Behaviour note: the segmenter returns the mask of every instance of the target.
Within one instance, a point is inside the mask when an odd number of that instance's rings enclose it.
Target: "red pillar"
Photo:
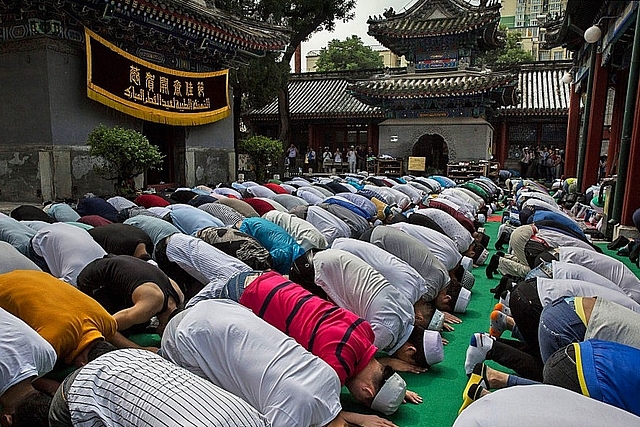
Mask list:
[[[565,163],[564,168],[564,177],[575,177],[577,169],[577,164],[578,144],[580,124],[580,93],[576,92],[575,84],[571,84],[569,106],[568,117],[567,136],[565,146],[565,152],[564,159]]]
[[[299,44],[296,49],[294,55],[294,69],[295,73],[301,73],[301,44]]]
[[[597,183],[600,156],[605,115],[607,93],[608,81],[608,68],[601,66],[602,55],[599,52],[596,57],[596,63],[591,103],[591,110],[589,119],[585,156],[585,160],[582,179],[582,192],[586,191],[588,187]]]
[[[619,154],[619,149],[623,122],[626,97],[626,92],[628,81],[628,71],[619,71],[617,75],[615,90],[615,94],[612,115],[612,119],[607,157],[606,174],[611,175],[615,174],[617,170],[617,158]]]
[[[640,97],[637,97],[635,107],[633,126],[628,166],[627,177],[625,187],[624,199],[622,207],[621,224],[630,226],[633,225],[632,216],[636,209],[640,208],[640,199],[636,192],[637,180],[640,173]]]

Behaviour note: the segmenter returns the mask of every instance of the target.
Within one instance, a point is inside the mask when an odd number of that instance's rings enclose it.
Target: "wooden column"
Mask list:
[[[500,123],[500,128],[499,137],[497,145],[497,152],[495,155],[496,160],[500,163],[500,167],[504,169],[505,161],[507,160],[509,147],[508,134],[508,121],[504,121]]]
[[[624,189],[624,196],[622,206],[621,225],[633,226],[632,216],[636,209],[640,208],[640,198],[637,193],[637,182],[640,172],[640,97],[636,98],[632,135],[630,143],[630,151],[629,155],[627,177]]]
[[[564,177],[575,177],[577,169],[577,160],[580,124],[580,93],[576,92],[575,88],[575,84],[571,84],[568,118],[567,135],[565,146],[565,150],[564,159],[565,163],[564,168]]]
[[[379,134],[378,125],[374,123],[369,123],[368,126],[368,133],[367,131],[368,138],[367,145],[372,147],[374,152],[374,153],[378,153],[379,140]],[[366,146],[365,149],[366,151]]]
[[[582,186],[581,192],[585,192],[588,187],[597,183],[600,156],[605,115],[609,71],[607,67],[601,67],[602,54],[598,53],[596,57],[596,63],[594,73],[594,81],[591,98],[591,107],[585,152],[585,160],[581,182]]]
[[[626,90],[628,82],[628,71],[619,71],[616,76],[616,81],[614,101],[612,114],[612,118],[607,156],[606,175],[612,175],[616,173],[617,169],[617,159],[619,154],[620,140],[621,138],[625,104]]]

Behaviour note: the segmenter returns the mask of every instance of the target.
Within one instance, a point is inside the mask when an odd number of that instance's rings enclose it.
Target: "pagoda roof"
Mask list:
[[[340,72],[336,73],[305,73],[292,75],[288,85],[290,94],[291,116],[293,120],[308,119],[356,118],[382,118],[386,117],[382,108],[371,106],[362,102],[348,89],[355,79],[373,75],[373,71],[359,77],[352,72]],[[502,106],[496,109],[497,114],[503,116],[558,116],[567,114],[570,94],[570,85],[561,84],[560,79],[565,72],[571,68],[571,61],[550,61],[524,64],[520,65],[520,70],[514,71],[512,77],[520,97],[514,105]],[[265,107],[251,111],[248,115],[251,121],[279,120],[277,99]],[[392,69],[391,71],[400,72],[404,69]]]
[[[171,49],[181,44],[180,49],[191,58],[203,57],[214,54],[221,60],[244,62],[249,58],[271,52],[283,50],[289,43],[289,29],[232,14],[216,8],[207,7],[204,1],[184,0],[124,0],[116,2],[100,2],[93,0],[45,0],[56,8],[74,17],[77,21],[112,40],[127,40],[135,42],[146,35],[155,46]]]
[[[293,120],[311,119],[362,118],[382,118],[386,117],[384,110],[364,103],[352,96],[347,90],[348,77],[354,73],[304,73],[291,75],[288,85],[290,104],[290,115]],[[249,118],[260,118],[260,120],[279,120],[278,100],[276,99],[265,107],[253,110],[247,114]]]
[[[551,61],[522,64],[518,76],[518,86],[520,93],[520,101],[515,104],[498,109],[498,114],[505,116],[525,115],[534,116],[564,115],[568,114],[571,86],[561,82],[562,76],[571,69],[572,61]]]
[[[384,45],[390,48],[389,41],[393,39],[412,39],[466,33],[486,26],[490,24],[499,22],[501,4],[498,0],[481,1],[481,4],[476,6],[462,0],[417,0],[409,9],[401,13],[385,12],[386,16],[370,17],[368,21],[369,27],[368,34],[376,38]]]
[[[440,73],[418,74],[409,74],[391,77],[374,78],[353,83],[349,88],[357,98],[370,100],[413,99],[428,99],[450,97],[461,97],[487,94],[492,91],[509,86],[515,86],[517,82],[517,74],[509,72],[474,71],[468,70],[460,70]]]

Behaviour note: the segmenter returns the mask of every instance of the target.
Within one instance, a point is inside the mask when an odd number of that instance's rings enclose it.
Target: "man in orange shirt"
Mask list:
[[[16,271],[0,275],[0,307],[24,321],[53,346],[60,361],[78,366],[82,366],[88,362],[89,352],[97,346],[104,346],[105,340],[119,348],[131,347],[136,349],[140,347],[119,333],[116,320],[96,301],[69,284],[46,273],[30,270],[14,270]]]

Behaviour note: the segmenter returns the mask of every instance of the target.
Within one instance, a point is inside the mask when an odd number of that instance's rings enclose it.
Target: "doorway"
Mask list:
[[[172,183],[178,185],[185,182],[185,128],[150,122],[145,122],[142,133],[146,136],[150,143],[157,146],[164,157],[162,162],[161,169],[152,169],[147,171],[145,175],[145,186]]]
[[[442,174],[446,173],[446,168],[449,160],[448,153],[448,147],[445,141],[440,135],[434,134],[428,134],[420,137],[418,141],[414,145],[412,151],[412,156],[419,157],[425,157],[425,172],[428,174]]]

